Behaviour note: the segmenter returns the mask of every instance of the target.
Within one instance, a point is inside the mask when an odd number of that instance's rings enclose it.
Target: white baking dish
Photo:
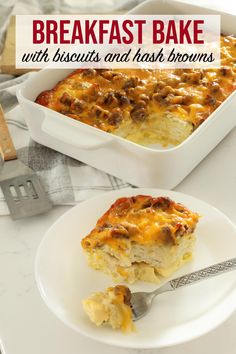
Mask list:
[[[64,116],[54,111],[34,103],[35,98],[41,91],[52,88],[57,82],[68,75],[73,70],[47,69],[34,74],[19,90],[17,96],[25,116],[31,136],[35,141],[72,157],[140,187],[155,187],[171,189],[184,179],[192,170],[226,135],[236,124],[235,110],[236,106],[236,92],[232,93],[228,98],[195,132],[182,143],[176,147],[167,149],[156,149],[144,147]],[[236,16],[176,1],[152,0],[144,3],[135,8],[132,13],[139,14],[222,14],[222,32],[226,34],[236,34]]]

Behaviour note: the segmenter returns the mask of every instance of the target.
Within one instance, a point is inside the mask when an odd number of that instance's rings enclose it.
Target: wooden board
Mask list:
[[[16,69],[15,64],[15,16],[10,17],[10,21],[7,29],[5,45],[0,59],[0,67],[1,73],[3,73],[15,75],[20,75],[33,70],[21,69]]]

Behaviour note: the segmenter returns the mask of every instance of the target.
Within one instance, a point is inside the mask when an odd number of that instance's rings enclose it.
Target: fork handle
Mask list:
[[[185,275],[170,281],[169,283],[170,285],[173,290],[181,287],[195,283],[208,278],[214,277],[221,274],[225,273],[229,271],[236,270],[236,258],[233,258],[226,261],[207,267],[191,273]]]
[[[4,115],[4,114],[1,104],[0,106],[0,150],[2,151],[3,157],[5,161],[17,159],[17,154],[12,140],[8,129]]]

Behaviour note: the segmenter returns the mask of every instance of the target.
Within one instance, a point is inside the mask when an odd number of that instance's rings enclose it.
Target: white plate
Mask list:
[[[191,209],[198,212],[202,215],[196,232],[197,240],[194,260],[175,273],[175,277],[236,256],[236,228],[226,216],[213,207],[193,197],[172,191],[149,189],[128,189],[105,194],[82,203],[71,209],[61,217],[57,221],[47,232],[39,248],[36,260],[36,280],[41,294],[44,300],[53,313],[67,325],[82,334],[101,342],[123,347],[138,348],[158,348],[173,345],[191,340],[213,329],[231,315],[236,308],[236,285],[235,272],[231,272],[173,292],[161,295],[156,300],[150,313],[142,319],[136,322],[137,331],[129,335],[125,335],[106,326],[97,327],[91,323],[83,311],[81,301],[93,292],[102,290],[114,283],[110,277],[88,267],[85,255],[80,244],[81,239],[90,232],[97,220],[110,206],[118,197],[142,194],[148,194],[154,196],[164,195],[184,204]],[[149,290],[155,289],[156,285],[140,282],[130,287],[132,291]]]

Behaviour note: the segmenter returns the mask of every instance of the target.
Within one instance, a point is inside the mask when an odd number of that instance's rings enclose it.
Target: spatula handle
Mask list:
[[[12,140],[6,123],[3,110],[1,104],[0,107],[0,148],[3,154],[4,159],[5,161],[17,159],[17,154]]]

